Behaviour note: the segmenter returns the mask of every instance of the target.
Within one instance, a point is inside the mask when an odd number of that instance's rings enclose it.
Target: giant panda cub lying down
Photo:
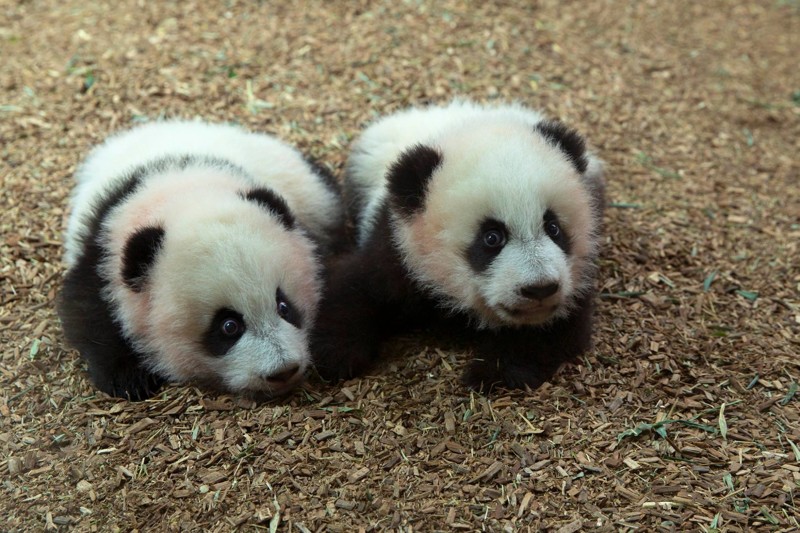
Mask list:
[[[378,354],[381,342],[397,325],[425,324],[434,319],[457,324],[459,336],[465,333],[475,355],[462,379],[469,387],[489,392],[495,385],[512,388],[538,387],[564,363],[590,348],[597,252],[604,198],[603,163],[585,148],[584,141],[575,131],[516,104],[493,107],[457,101],[446,106],[406,110],[374,122],[356,141],[348,163],[344,194],[357,229],[357,248],[332,267],[312,340],[312,357],[321,376],[329,380],[361,374]]]
[[[250,133],[233,126],[168,120],[144,125],[116,135],[94,150],[78,170],[65,237],[65,261],[68,268],[57,307],[67,339],[87,361],[93,384],[110,395],[141,401],[155,393],[163,382],[195,382],[260,398],[283,394],[302,381],[309,362],[308,333],[314,322],[321,290],[320,249],[331,244],[331,236],[343,219],[338,191],[330,176],[323,176],[292,147],[270,136]]]

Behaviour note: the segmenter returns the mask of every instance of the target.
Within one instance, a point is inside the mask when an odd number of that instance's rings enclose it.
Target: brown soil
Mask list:
[[[800,150],[800,5],[797,0],[624,1],[386,2],[202,2],[3,0],[0,4],[0,250],[0,495],[0,530],[279,530],[283,531],[450,530],[527,531],[798,530],[800,484],[800,362],[800,189],[797,154]],[[350,140],[370,118],[411,104],[445,101],[456,94],[481,100],[514,99],[544,110],[580,128],[609,163],[609,199],[595,350],[535,393],[500,392],[489,397],[468,393],[457,380],[467,357],[422,335],[409,335],[388,347],[387,361],[366,377],[331,387],[314,380],[287,399],[261,405],[188,387],[169,387],[155,400],[134,405],[95,393],[77,354],[66,347],[52,304],[61,282],[61,228],[75,164],[105,135],[147,117],[184,116],[236,122],[286,138],[341,173]]]

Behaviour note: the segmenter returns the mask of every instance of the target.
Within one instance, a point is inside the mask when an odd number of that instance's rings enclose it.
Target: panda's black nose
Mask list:
[[[533,299],[542,300],[556,293],[559,289],[559,283],[548,283],[550,284],[534,285],[530,285],[520,288],[519,291],[522,296],[529,299]]]
[[[299,370],[299,365],[294,364],[287,367],[280,371],[270,375],[266,377],[266,380],[275,384],[283,384],[289,381],[296,375]]]

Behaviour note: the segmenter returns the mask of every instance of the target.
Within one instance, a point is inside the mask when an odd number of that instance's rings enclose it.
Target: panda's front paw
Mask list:
[[[462,375],[461,380],[468,388],[484,394],[489,394],[498,386],[503,385],[503,380],[498,368],[482,360],[473,360]]]
[[[370,365],[373,359],[370,348],[351,342],[334,343],[326,342],[318,337],[312,343],[312,354],[314,366],[320,377],[326,381],[333,382],[348,379],[363,374]]]
[[[91,378],[97,388],[113,397],[126,399],[130,401],[143,401],[155,395],[164,383],[163,379],[139,367],[124,367],[112,373],[91,372]]]
[[[495,359],[475,359],[470,364],[462,376],[462,382],[471,389],[485,394],[489,394],[498,388],[517,389],[535,389],[542,385],[544,381],[536,368],[504,363]]]

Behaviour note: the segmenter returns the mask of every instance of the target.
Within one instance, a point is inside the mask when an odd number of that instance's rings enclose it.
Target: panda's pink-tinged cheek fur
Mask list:
[[[439,235],[441,236],[443,220],[439,217],[429,215],[416,217],[409,225],[409,234],[414,254],[423,258],[424,268],[428,277],[437,280],[443,281],[449,277],[450,272],[445,262],[436,260],[445,256],[441,252],[446,249],[446,243],[441,242]]]
[[[142,292],[135,292],[125,284],[120,275],[116,274],[122,271],[121,262],[117,261],[103,266],[104,270],[112,269],[112,297],[117,301],[119,318],[126,324],[125,330],[137,337],[148,336],[150,308],[151,303],[150,292],[146,290]]]
[[[135,295],[132,297],[128,307],[130,310],[130,322],[136,332],[146,336],[149,334],[149,326],[148,322],[149,312],[149,297],[146,293],[141,295]]]
[[[296,287],[300,297],[305,302],[315,302],[314,308],[321,292],[318,269],[310,258],[313,252],[304,248],[294,247],[289,255],[289,265],[302,265],[296,270],[288,272],[296,279],[301,280]]]
[[[199,339],[202,329],[198,324],[188,323],[175,313],[174,309],[159,308],[158,302],[153,302],[148,320],[148,338],[153,339],[158,339],[161,352],[168,355],[170,370],[175,376],[181,379],[187,379],[200,375],[204,367],[199,364],[199,354],[195,353],[194,345],[186,343]]]
[[[430,236],[435,234],[430,233],[432,225],[423,217],[417,217],[409,224],[409,233],[414,249],[422,255],[428,255],[433,247]],[[426,234],[430,238],[425,239]]]

